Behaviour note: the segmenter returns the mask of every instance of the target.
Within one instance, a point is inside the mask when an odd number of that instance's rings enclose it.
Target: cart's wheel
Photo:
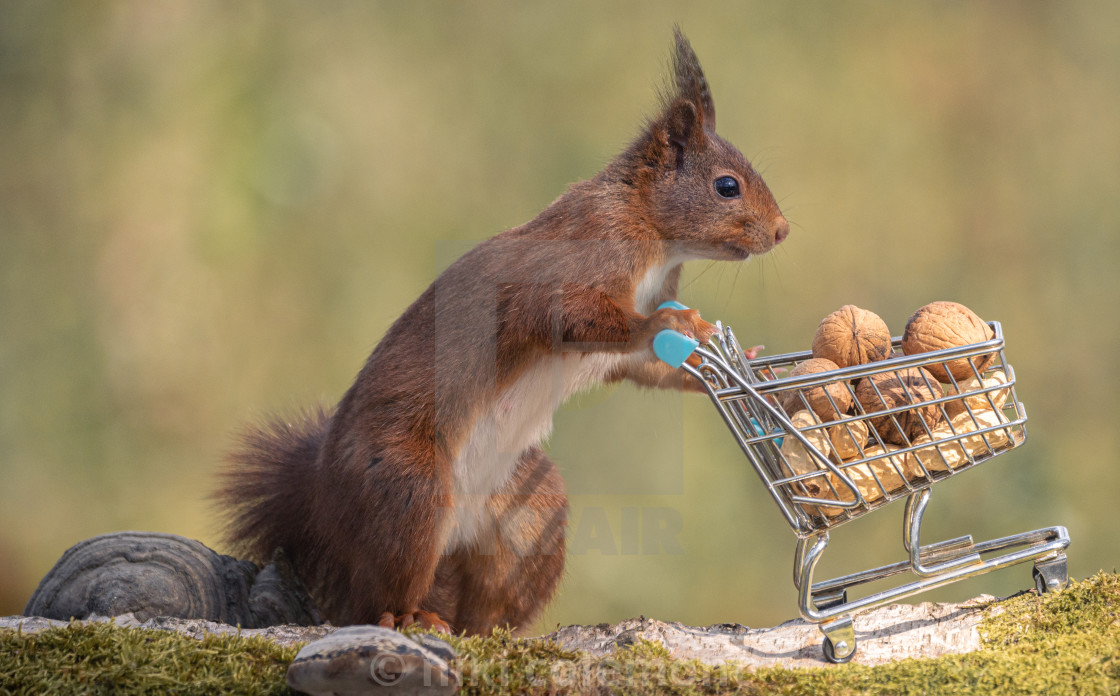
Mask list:
[[[823,652],[827,660],[836,664],[843,664],[851,661],[855,654],[855,650],[853,649],[844,657],[836,657],[835,647],[830,639],[826,636],[824,639],[822,646]]]
[[[1068,584],[1068,578],[1065,562],[1063,558],[1060,563],[1037,565],[1032,568],[1032,574],[1036,589],[1039,594],[1058,591]]]

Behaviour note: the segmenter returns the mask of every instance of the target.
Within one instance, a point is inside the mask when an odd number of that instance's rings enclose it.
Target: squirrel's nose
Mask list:
[[[772,220],[772,226],[774,230],[774,244],[776,245],[782,242],[788,235],[790,231],[790,227],[788,222],[784,216],[779,215]]]

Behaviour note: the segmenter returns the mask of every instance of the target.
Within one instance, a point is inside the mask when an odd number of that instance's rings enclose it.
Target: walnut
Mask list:
[[[891,334],[885,322],[876,314],[852,305],[846,305],[822,319],[813,339],[812,351],[813,357],[830,359],[842,368],[885,359],[891,354]]]
[[[1009,394],[1009,388],[999,388],[1009,382],[1005,372],[1001,370],[996,370],[980,381],[975,377],[959,382],[955,387],[952,383],[944,385],[944,391],[946,395],[966,395],[958,400],[950,401],[945,404],[946,414],[952,418],[968,409],[975,411],[997,409],[1002,408]],[[973,395],[967,396],[973,392],[978,392]]]
[[[896,371],[871,375],[859,381],[856,388],[856,397],[864,412],[869,414],[910,404],[920,404],[943,396],[942,388],[928,371],[920,367],[900,369]],[[926,428],[933,428],[943,416],[941,410],[936,404],[925,404],[906,411],[868,418],[870,424],[885,442],[908,447],[912,440],[926,432]]]
[[[901,491],[907,482],[920,484],[930,480],[926,475],[966,466],[1000,448],[1020,444],[1021,436],[1011,428],[999,428],[983,435],[972,434],[953,441],[948,439],[1010,422],[1002,412],[987,409],[958,414],[950,423],[943,421],[931,429],[932,437],[925,433],[913,439],[913,445],[921,447],[912,453],[896,454],[901,448],[888,444],[885,449],[873,443],[864,448],[863,458],[876,460],[843,465],[842,469],[860,492],[865,502],[871,504]],[[812,497],[848,502],[854,499],[852,493],[834,473],[824,469],[820,474],[801,481],[806,493]],[[845,509],[822,505],[818,510],[831,518],[842,514]],[[816,511],[813,505],[801,504],[811,514]],[[812,472],[814,467],[805,467],[800,473]],[[829,430],[845,427],[834,424]],[[806,410],[802,416],[812,417]]]
[[[868,441],[869,429],[866,421],[859,420],[843,424],[837,424],[829,427],[828,431],[833,451],[842,461],[861,456],[861,450]]]
[[[789,470],[787,474],[796,475],[807,473],[822,468],[816,461],[814,457],[797,438],[791,435],[785,435],[780,449],[785,465]],[[807,441],[826,458],[830,453],[830,441],[824,429],[809,429],[821,422],[815,415],[808,410],[800,410],[791,417],[791,423],[806,437]]]
[[[974,457],[982,457],[994,450],[1005,446],[1015,438],[1013,445],[1019,444],[1021,440],[1015,431],[1002,428],[980,435],[972,435],[951,441],[942,441],[957,436],[1010,422],[1000,410],[975,409],[972,413],[961,412],[951,418],[951,422],[942,422],[931,431],[932,438],[928,435],[921,435],[912,442],[916,446],[922,446],[914,453],[929,472],[945,471],[947,466],[954,469],[970,464]]]
[[[1013,436],[1013,432],[1006,428],[1001,428],[979,435],[971,435],[960,440],[961,445],[974,457],[982,457],[1008,444]],[[1009,422],[1006,416],[1000,411],[986,409],[975,411],[971,414],[963,412],[952,418],[951,424],[958,434],[1001,425]]]
[[[958,303],[945,301],[938,301],[926,305],[915,312],[908,321],[902,339],[903,353],[910,355],[969,345],[990,340],[994,335],[992,329],[978,316],[968,308]],[[962,358],[928,366],[929,371],[941,382],[951,383],[950,375],[957,380],[966,380],[983,371],[991,361],[995,354],[986,354],[970,359]],[[976,374],[971,366],[975,364]]]
[[[926,470],[931,473],[943,471],[947,468],[956,469],[970,462],[969,454],[958,441],[940,442],[954,436],[952,429],[949,422],[943,421],[931,431],[932,436],[924,434],[914,439],[913,445],[922,447],[914,452]],[[964,431],[957,430],[958,435]]]
[[[906,482],[924,478],[916,458],[911,454],[893,454],[898,449],[889,444],[886,449],[874,444],[865,450],[865,456],[869,458],[887,455],[873,461],[846,466],[841,469],[859,491],[865,503],[871,504],[902,489]],[[853,494],[840,478],[829,470],[820,475],[804,480],[806,491],[813,497],[849,502],[855,499]],[[844,513],[844,508],[820,506],[819,510],[830,518]],[[811,511],[811,506],[804,503],[803,508]]]
[[[823,421],[832,421],[848,411],[852,404],[852,395],[845,380],[814,387],[788,391],[781,395],[780,402],[785,411],[791,414],[808,407]],[[790,371],[789,376],[792,377],[831,371],[839,369],[835,362],[823,358],[812,358],[801,362]]]

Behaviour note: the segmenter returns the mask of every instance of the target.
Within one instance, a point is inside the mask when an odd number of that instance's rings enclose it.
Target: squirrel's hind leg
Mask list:
[[[437,617],[418,612],[431,590],[441,557],[441,531],[447,524],[446,485],[426,472],[437,468],[398,456],[380,457],[358,452],[321,471],[321,487],[331,494],[316,507],[311,528],[320,532],[315,538],[319,549],[318,596],[325,598],[323,609],[330,621],[339,625],[381,623],[387,612],[394,628],[416,623],[445,630],[448,625]]]
[[[568,502],[563,481],[553,463],[535,446],[524,453],[510,482],[489,498],[487,506],[494,523],[488,534],[473,545],[444,557],[431,595],[424,605],[446,615],[454,605],[453,630],[470,634],[487,634],[495,627],[526,628],[552,597],[563,571]]]

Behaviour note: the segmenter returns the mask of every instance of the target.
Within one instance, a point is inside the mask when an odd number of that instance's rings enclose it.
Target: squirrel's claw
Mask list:
[[[389,629],[403,629],[414,624],[418,624],[425,629],[432,629],[447,634],[451,633],[450,625],[433,612],[417,610],[413,612],[408,612],[395,616],[390,612],[383,613],[378,620],[378,625]]]

